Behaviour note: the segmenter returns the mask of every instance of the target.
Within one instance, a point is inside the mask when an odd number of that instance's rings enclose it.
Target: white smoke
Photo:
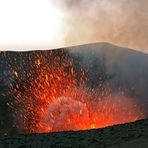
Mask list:
[[[66,45],[73,45],[86,43],[99,42],[108,42],[122,46],[131,48],[146,52],[148,52],[148,44],[147,46],[148,38],[148,21],[147,17],[148,13],[148,1],[144,0],[90,0],[74,0],[76,1],[70,0],[62,0],[64,1],[51,0],[55,6],[64,11],[67,16],[65,20],[67,25],[66,24],[67,31],[66,28],[67,36],[65,36]]]

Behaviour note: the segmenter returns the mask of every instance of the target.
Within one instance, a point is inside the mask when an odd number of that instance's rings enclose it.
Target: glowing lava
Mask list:
[[[47,51],[43,53],[31,53],[35,55],[34,59],[29,57],[28,63],[30,67],[30,71],[24,71],[26,78],[23,82],[18,80],[18,83],[11,88],[11,95],[15,100],[8,103],[9,107],[11,108],[14,113],[14,117],[20,120],[23,125],[25,131],[29,133],[37,133],[58,131],[73,130],[83,130],[88,129],[105,127],[111,125],[133,121],[138,119],[143,118],[143,115],[138,107],[136,102],[129,98],[127,98],[120,94],[113,95],[106,89],[104,93],[100,92],[97,88],[95,89],[85,88],[85,81],[87,77],[84,70],[77,67],[77,61],[76,61],[69,57],[68,51],[60,49],[62,50]],[[17,78],[20,75],[18,71],[15,71],[14,74]],[[17,121],[15,124],[19,126]]]

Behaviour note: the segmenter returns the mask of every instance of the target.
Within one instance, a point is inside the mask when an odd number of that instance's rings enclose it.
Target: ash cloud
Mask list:
[[[147,17],[148,13],[148,1],[144,0],[106,0],[66,0],[60,1],[54,0],[50,0],[56,7],[61,9],[65,12],[66,16],[64,22],[65,20],[65,27],[64,31],[67,32],[65,37],[65,41],[66,45],[71,45],[87,43],[94,42],[108,42],[113,43],[118,45],[132,48],[146,52],[148,52],[148,21]]]

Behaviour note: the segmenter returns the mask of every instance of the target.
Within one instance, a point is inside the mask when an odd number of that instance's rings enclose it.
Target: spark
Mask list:
[[[128,98],[124,97],[124,94],[121,93],[115,97],[112,96],[109,88],[105,88],[103,92],[95,89],[90,89],[85,86],[85,81],[88,79],[86,74],[85,69],[80,68],[78,72],[76,64],[78,62],[71,58],[67,50],[62,49],[60,50],[54,50],[43,52],[31,52],[31,59],[29,54],[25,60],[22,54],[20,54],[22,64],[19,68],[23,75],[25,75],[25,80],[23,81],[19,80],[20,76],[15,70],[14,73],[18,79],[16,84],[12,85],[9,93],[13,99],[7,103],[13,114],[13,117],[19,120],[23,123],[24,130],[28,133],[41,133],[58,131],[75,130],[83,130],[88,129],[99,128],[117,124],[122,123],[134,121],[143,118],[143,115],[138,107],[137,103]],[[22,68],[24,64],[29,66],[31,70],[26,70]],[[17,127],[22,126],[18,122],[14,123]]]

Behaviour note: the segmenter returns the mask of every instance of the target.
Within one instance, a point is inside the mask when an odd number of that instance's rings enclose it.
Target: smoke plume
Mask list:
[[[60,9],[64,11],[66,15],[64,20],[65,24],[64,29],[63,27],[63,32],[66,32],[65,41],[66,46],[94,42],[108,42],[116,44],[121,46],[133,48],[141,51],[148,52],[148,21],[147,17],[148,11],[148,1],[144,0],[106,0],[64,0],[60,1],[56,0],[50,0],[56,8]]]

